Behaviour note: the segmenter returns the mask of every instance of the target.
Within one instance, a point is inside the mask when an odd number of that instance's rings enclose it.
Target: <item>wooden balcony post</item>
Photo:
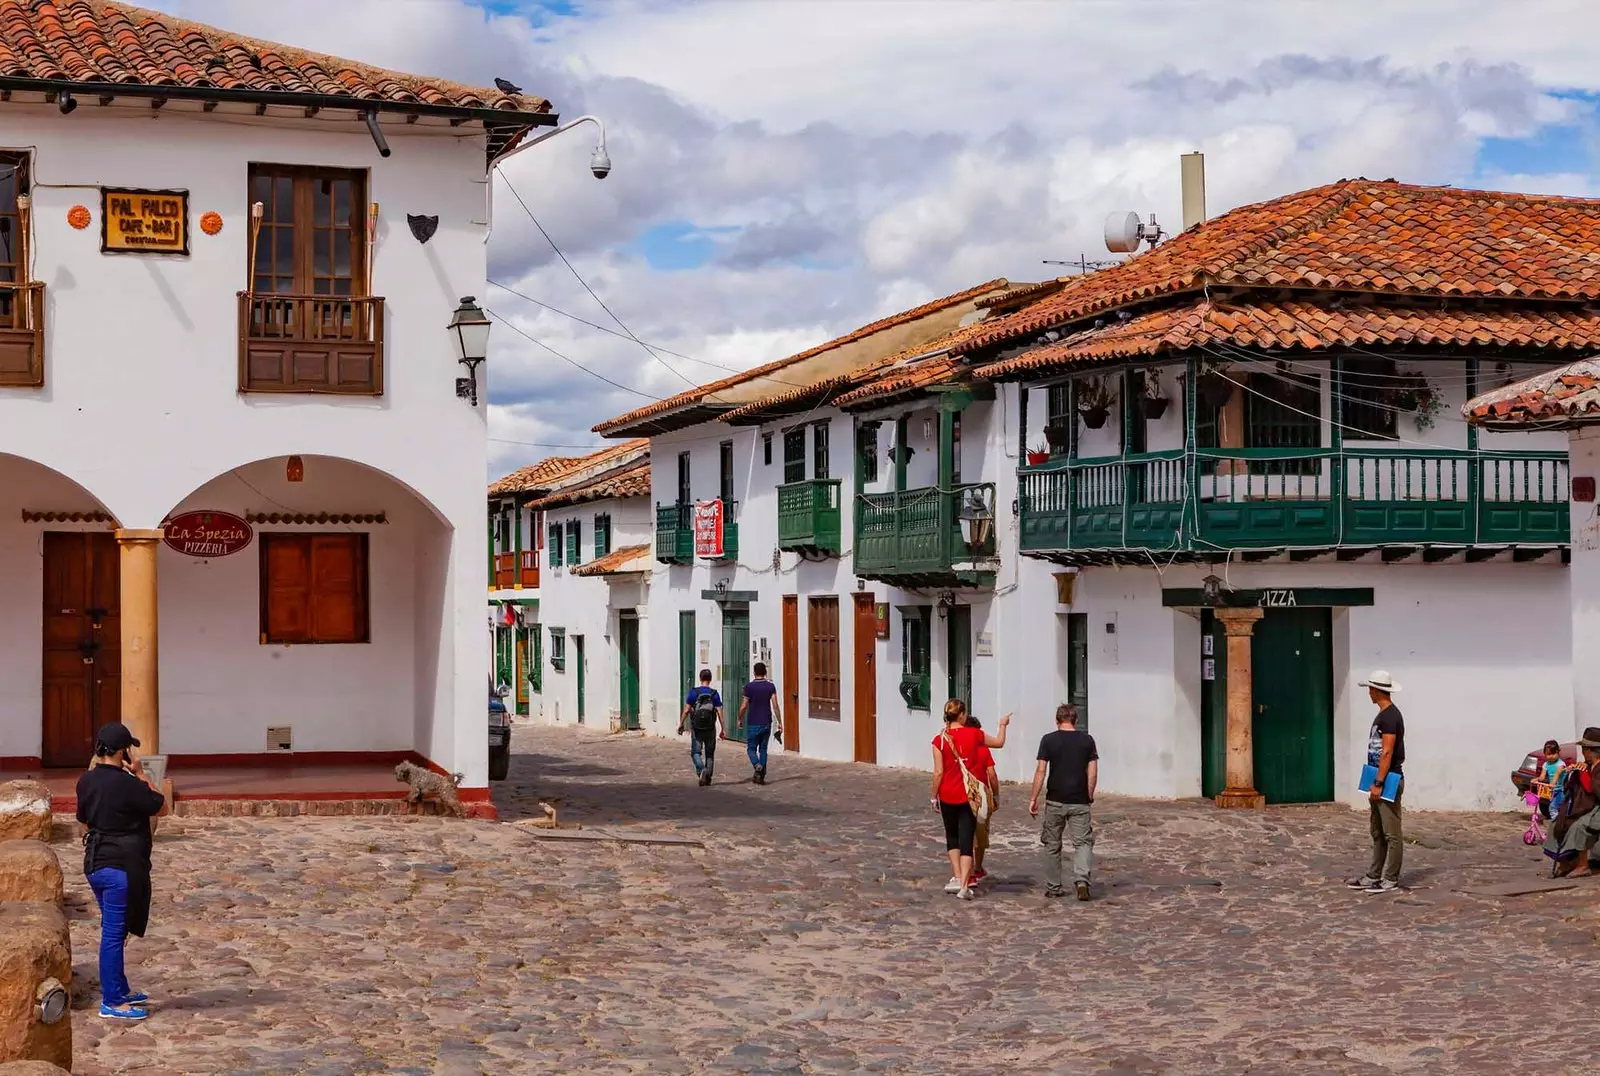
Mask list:
[[[140,752],[145,755],[160,755],[158,648],[157,556],[163,533],[160,529],[141,530],[119,529],[114,533],[120,549],[121,663],[121,718],[140,742]]]
[[[1227,652],[1226,753],[1225,787],[1216,797],[1216,806],[1224,808],[1262,808],[1266,800],[1253,786],[1253,734],[1252,639],[1254,627],[1264,614],[1259,606],[1233,609],[1217,609],[1214,614],[1224,626]]]
[[[523,541],[522,534],[523,526],[521,498],[513,495],[511,506],[511,515],[514,532],[514,553],[512,583],[512,589],[522,590],[522,559]]]

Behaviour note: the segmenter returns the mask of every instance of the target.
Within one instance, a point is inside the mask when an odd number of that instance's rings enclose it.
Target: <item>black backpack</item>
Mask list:
[[[716,719],[716,706],[714,692],[710,688],[699,687],[691,710],[691,723],[694,728],[701,731],[707,731],[715,727]]]

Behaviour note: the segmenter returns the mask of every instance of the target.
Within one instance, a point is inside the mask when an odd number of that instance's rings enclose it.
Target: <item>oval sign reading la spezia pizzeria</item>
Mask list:
[[[198,557],[220,557],[239,552],[248,546],[252,538],[253,530],[247,521],[231,514],[218,512],[191,512],[174,517],[167,522],[164,529],[164,540],[168,546],[183,554]]]

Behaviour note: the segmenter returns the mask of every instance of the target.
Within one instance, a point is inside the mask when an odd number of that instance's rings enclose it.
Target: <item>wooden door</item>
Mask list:
[[[84,767],[92,754],[94,733],[100,725],[120,719],[120,554],[114,537],[107,533],[70,533],[48,532],[43,535],[43,765],[50,767]]]
[[[1334,789],[1331,633],[1331,614],[1328,608],[1268,609],[1252,636],[1253,749],[1255,786],[1272,804],[1332,801]]]
[[[621,726],[626,730],[636,730],[640,728],[639,623],[635,613],[625,612],[619,615],[619,689]]]
[[[1213,798],[1223,790],[1225,782],[1226,750],[1227,641],[1222,621],[1216,617],[1211,609],[1203,609],[1201,615],[1202,653],[1199,674],[1201,678],[1201,751],[1202,796]]]
[[[749,651],[750,627],[748,610],[725,605],[722,614],[722,667],[718,685],[724,704],[724,730],[729,739],[744,740],[746,736],[745,722],[737,716],[743,697],[743,691],[749,679]]]
[[[528,632],[521,628],[515,628],[515,685],[516,712],[520,715],[527,715],[529,699],[528,664]]]
[[[696,613],[692,610],[682,610],[679,615],[679,682],[676,688],[676,707],[680,709],[684,704],[689,690],[697,685],[696,652]]]
[[[798,596],[789,595],[782,598],[781,672],[783,697],[782,712],[784,749],[793,752],[800,751],[799,687],[800,681],[798,615]]]
[[[876,764],[877,731],[876,726],[876,670],[875,657],[877,621],[873,594],[855,593],[853,623],[854,673],[854,761]]]
[[[971,606],[955,605],[949,608],[947,619],[947,698],[960,699],[970,710],[973,706],[971,695]],[[942,712],[942,704],[934,708]]]
[[[1088,615],[1080,613],[1067,614],[1068,658],[1066,665],[1068,696],[1067,701],[1076,707],[1078,715],[1077,729],[1089,732],[1088,679]]]
[[[581,724],[585,722],[586,708],[586,669],[584,636],[576,635],[572,637],[574,649],[576,668],[576,690],[577,722]]]

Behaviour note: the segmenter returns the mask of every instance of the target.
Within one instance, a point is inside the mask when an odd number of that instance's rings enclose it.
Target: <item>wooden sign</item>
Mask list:
[[[694,548],[696,557],[719,558],[724,555],[724,535],[723,504],[722,500],[696,501],[693,519]]]
[[[170,254],[189,255],[188,221],[188,192],[184,190],[148,190],[113,188],[102,188],[102,252],[114,253]]]
[[[249,545],[253,534],[251,526],[245,520],[231,514],[216,512],[190,512],[171,518],[164,527],[164,539],[168,546],[183,554],[199,557],[220,557],[239,552]]]

